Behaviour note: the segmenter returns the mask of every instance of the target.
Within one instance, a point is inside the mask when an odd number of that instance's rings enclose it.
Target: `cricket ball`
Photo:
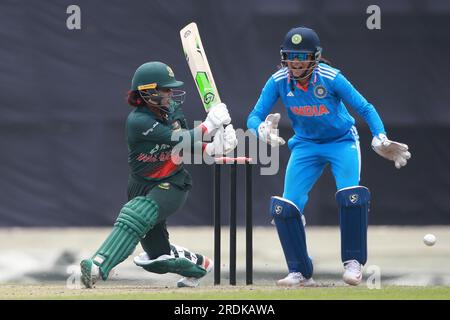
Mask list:
[[[426,234],[423,239],[423,242],[428,246],[433,246],[436,242],[436,236],[432,234]]]

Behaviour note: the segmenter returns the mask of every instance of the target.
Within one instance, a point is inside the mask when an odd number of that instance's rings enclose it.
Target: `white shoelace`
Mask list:
[[[359,262],[355,260],[349,260],[351,261],[347,261],[343,264],[345,265],[345,269],[352,272],[361,272],[361,264],[359,264]]]
[[[301,272],[292,272],[294,273],[290,273],[288,276],[288,278],[292,278],[302,280],[304,280],[304,278]]]

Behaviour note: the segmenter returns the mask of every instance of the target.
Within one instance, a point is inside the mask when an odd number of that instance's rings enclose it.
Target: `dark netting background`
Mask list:
[[[204,113],[181,48],[178,31],[191,20],[198,23],[209,60],[222,97],[229,107],[236,127],[244,127],[246,117],[256,101],[262,87],[279,62],[279,46],[284,35],[291,27],[305,25],[314,28],[321,38],[324,53],[377,108],[392,139],[408,143],[414,156],[405,169],[399,170],[370,149],[371,136],[365,123],[357,117],[362,149],[362,185],[369,186],[372,196],[371,224],[450,224],[450,42],[450,1],[376,1],[381,8],[381,30],[370,31],[366,27],[366,9],[372,1],[279,1],[267,0],[235,1],[129,1],[45,0],[39,1],[1,0],[0,9],[0,226],[110,226],[126,199],[127,169],[127,152],[124,133],[124,121],[130,110],[124,99],[134,71],[142,62],[159,59],[172,66],[177,77],[186,83],[187,97],[184,109],[190,122],[204,118]],[[208,225],[212,223],[212,167],[189,164],[194,180],[194,188],[184,209],[170,219],[170,225]],[[328,225],[338,223],[334,181],[328,169],[312,191],[305,213],[309,224]],[[283,168],[277,176],[254,176],[254,224],[268,224],[268,203],[270,195],[282,193],[284,174]],[[66,28],[66,7],[74,3],[81,7],[81,30],[71,31]],[[273,109],[282,114],[281,135],[288,139],[293,133],[282,105]],[[285,146],[281,152],[281,167],[285,166],[290,154]],[[239,185],[239,206],[243,207],[243,188]],[[228,188],[224,183],[223,198],[227,198]]]

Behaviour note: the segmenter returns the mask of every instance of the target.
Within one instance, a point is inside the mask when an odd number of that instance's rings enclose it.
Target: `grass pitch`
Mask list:
[[[52,285],[0,285],[0,299],[28,299],[51,300],[55,299],[110,300],[218,300],[450,300],[450,286],[434,286],[426,287],[404,286],[387,286],[380,289],[369,289],[365,286],[355,287],[344,286],[336,287],[292,288],[287,289],[270,286],[238,286],[234,287],[224,286],[220,287],[178,288],[160,288],[142,286],[116,285],[100,286],[93,289],[68,289],[64,286]]]

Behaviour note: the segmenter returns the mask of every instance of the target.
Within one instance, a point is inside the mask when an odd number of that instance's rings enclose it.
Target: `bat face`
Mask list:
[[[214,81],[206,55],[203,47],[198,29],[196,23],[192,22],[180,31],[180,35],[185,56],[192,75],[194,79],[204,107],[207,113],[211,107],[221,102],[217,88]]]

